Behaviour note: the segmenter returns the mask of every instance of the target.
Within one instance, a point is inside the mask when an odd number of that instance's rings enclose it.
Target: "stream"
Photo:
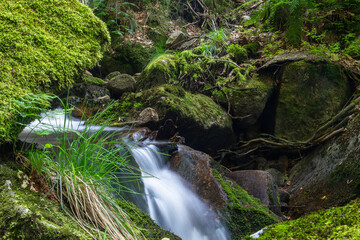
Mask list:
[[[145,198],[147,212],[153,220],[165,230],[169,230],[185,240],[226,240],[230,239],[229,235],[225,227],[221,223],[219,216],[211,210],[209,206],[203,202],[201,198],[191,190],[190,184],[187,182],[175,172],[171,170],[167,162],[169,157],[160,153],[155,141],[145,140],[141,144],[127,143],[131,153],[139,167],[141,172],[145,195],[137,194],[139,198]],[[51,113],[43,114],[41,120],[36,120],[27,126],[19,136],[19,139],[24,142],[42,144],[50,143],[55,143],[55,134],[50,133],[54,127],[60,126],[74,130],[81,131],[84,129],[84,122],[78,119],[73,118],[65,123],[64,114],[59,110]],[[104,131],[124,131],[124,128],[110,127]],[[141,138],[140,133],[135,133],[133,136],[133,142]],[[49,133],[45,136],[36,134],[36,132],[46,131]],[[98,126],[91,126],[95,130]]]

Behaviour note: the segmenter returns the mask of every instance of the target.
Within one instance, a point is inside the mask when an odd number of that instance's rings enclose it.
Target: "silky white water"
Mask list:
[[[166,163],[166,157],[160,154],[156,146],[150,144],[145,147],[132,147],[130,151],[142,171],[143,180],[148,207],[150,216],[163,228],[176,234],[184,240],[224,240],[229,239],[227,232],[218,219],[216,215],[195,193],[191,191],[188,185],[176,172],[172,171]]]
[[[135,144],[131,144],[130,151],[142,172],[142,179],[144,186],[147,207],[149,214],[161,227],[174,233],[184,240],[225,240],[230,239],[226,230],[222,225],[218,217],[195,193],[191,191],[189,184],[175,172],[171,170],[166,162],[166,157],[160,153],[156,146],[148,142],[139,146]],[[19,135],[19,139],[26,142],[44,144],[50,141],[55,137],[38,135],[35,132],[51,132],[58,131],[60,127],[66,131],[80,131],[84,130],[84,122],[74,118],[65,120],[65,114],[61,111],[52,112],[44,114],[42,119],[33,122]],[[122,131],[120,128],[111,127],[103,129],[106,131]],[[142,138],[141,134],[134,133],[132,139]],[[98,129],[98,126],[90,126],[93,130]],[[140,194],[139,197],[144,197]]]

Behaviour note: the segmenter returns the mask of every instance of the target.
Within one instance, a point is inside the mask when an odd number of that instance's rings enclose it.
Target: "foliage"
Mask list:
[[[141,236],[128,217],[117,204],[113,198],[114,193],[120,194],[123,191],[131,191],[122,185],[121,176],[125,175],[127,179],[136,179],[140,177],[136,172],[127,165],[127,159],[124,155],[119,153],[124,152],[121,143],[117,136],[117,132],[113,129],[109,131],[105,131],[105,127],[109,124],[107,120],[93,130],[92,124],[101,120],[108,109],[101,113],[97,114],[85,123],[82,130],[73,130],[69,127],[72,126],[71,118],[69,114],[71,110],[67,104],[64,104],[64,121],[60,127],[50,125],[44,130],[32,129],[37,133],[41,135],[52,132],[56,134],[57,143],[48,143],[43,146],[43,150],[33,149],[28,154],[28,163],[32,168],[32,172],[43,177],[60,201],[62,207],[68,209],[77,220],[81,227],[87,230],[94,230],[99,232],[100,235],[103,230],[113,239],[139,239]]]
[[[253,14],[251,20],[246,23],[250,25],[260,22],[264,23],[264,28],[273,31],[285,31],[285,39],[290,45],[297,46],[301,43],[301,40],[303,28],[303,17],[307,10],[314,5],[314,0],[272,0],[266,1]]]
[[[20,97],[24,97],[30,93],[39,93],[40,90],[49,89],[56,91],[72,84],[75,78],[85,70],[94,65],[101,56],[110,40],[105,24],[95,17],[89,8],[74,0],[34,1],[18,0],[20,1],[0,1],[0,88],[0,142],[12,141],[22,129],[16,126],[15,121],[23,121],[14,110],[14,104],[11,100]]]
[[[95,15],[104,21],[107,25],[111,33],[117,35],[123,35],[127,33],[133,34],[136,30],[137,26],[137,23],[134,17],[129,10],[132,7],[138,8],[135,4],[131,2],[122,1],[118,1],[98,0],[94,6],[94,11]]]
[[[208,57],[213,57],[221,55],[225,46],[225,40],[227,36],[226,30],[222,28],[222,29],[212,31],[205,35],[206,40],[198,47],[194,49],[194,53],[204,55]]]
[[[360,238],[360,230],[359,232],[360,225],[358,219],[360,204],[360,200],[358,199],[342,207],[333,208],[315,213],[309,215],[292,221],[289,221],[275,225],[265,231],[265,233],[258,239],[356,239]]]
[[[248,57],[247,50],[241,46],[237,44],[231,44],[227,49],[227,51],[231,56],[235,62],[239,64],[242,63],[247,60]]]

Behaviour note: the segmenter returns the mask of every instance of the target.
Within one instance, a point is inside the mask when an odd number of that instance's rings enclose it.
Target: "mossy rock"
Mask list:
[[[148,107],[154,108],[159,116],[160,124],[164,123],[167,119],[172,119],[178,127],[179,135],[185,137],[186,144],[196,149],[207,151],[214,150],[228,145],[234,143],[234,134],[232,128],[232,122],[227,113],[210,98],[201,94],[192,94],[177,86],[166,85],[162,85],[137,93],[133,93],[123,97],[118,104],[125,104],[132,106],[137,104],[141,106],[138,110],[140,111]],[[198,140],[199,136],[201,136],[201,141]]]
[[[212,171],[217,180],[218,180],[227,196],[228,201],[226,207],[221,210],[226,224],[233,240],[240,240],[245,236],[255,232],[267,226],[278,222],[278,218],[264,205],[257,199],[251,196],[243,189],[237,184],[228,178],[218,172],[217,170],[213,169]]]
[[[120,41],[117,36],[113,36],[114,39],[112,45],[112,50],[105,53],[104,58],[100,61],[101,71],[101,75],[105,76],[112,72],[117,71],[128,74],[133,75],[141,72],[150,61],[153,56],[155,52],[154,48],[150,48],[139,43],[126,42]]]
[[[264,75],[257,75],[252,78],[241,84],[241,87],[236,83],[231,84],[227,86],[221,88],[221,90],[213,90],[212,94],[216,100],[218,102],[226,106],[229,100],[230,106],[231,115],[238,119],[235,120],[242,129],[244,129],[250,126],[255,124],[263,112],[266,105],[274,90],[274,84],[272,80],[268,76]]]
[[[174,234],[168,231],[164,230],[155,223],[148,214],[145,213],[138,209],[133,203],[126,201],[122,200],[118,200],[117,202],[124,212],[126,212],[134,224],[141,230],[142,230],[142,233],[146,239],[151,240],[169,239],[170,240],[181,240],[181,238],[180,238]]]
[[[275,136],[282,137],[293,140],[306,140],[310,138],[319,127],[341,110],[348,100],[351,95],[351,89],[346,77],[340,66],[325,62],[308,62],[304,60],[291,63],[285,66],[283,72],[281,79],[281,86],[278,106],[276,111]]]
[[[330,209],[311,214],[295,220],[285,222],[274,225],[265,231],[258,239],[360,239],[360,224],[358,220],[360,209],[360,199],[358,199],[353,201],[345,206]]]
[[[3,239],[37,239],[41,240],[70,239],[92,239],[90,235],[77,224],[76,221],[62,210],[58,203],[53,202],[43,196],[20,187],[21,181],[17,176],[17,172],[5,164],[1,163],[0,166],[0,234]]]
[[[169,54],[164,54],[159,56],[148,64],[144,70],[141,74],[138,79],[137,88],[144,90],[163,84],[173,83],[177,80],[178,72],[178,64],[179,58],[177,55]]]
[[[1,61],[0,68],[0,120],[0,143],[12,141],[22,129],[16,122],[27,123],[30,119],[24,119],[19,114],[23,109],[17,111],[13,100],[26,96],[30,93],[47,89],[53,92],[68,86],[87,69],[94,65],[102,57],[102,53],[110,40],[105,24],[95,17],[90,9],[76,0],[32,1],[18,0],[20,1],[0,1],[0,57]],[[34,101],[30,104],[35,110],[38,105]]]

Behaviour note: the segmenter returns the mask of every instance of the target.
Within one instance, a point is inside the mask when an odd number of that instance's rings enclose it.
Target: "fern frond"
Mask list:
[[[287,25],[287,29],[285,33],[286,42],[291,45],[295,47],[300,46],[298,45],[302,42],[301,41],[303,26],[303,21],[300,14],[293,14],[288,18]]]

